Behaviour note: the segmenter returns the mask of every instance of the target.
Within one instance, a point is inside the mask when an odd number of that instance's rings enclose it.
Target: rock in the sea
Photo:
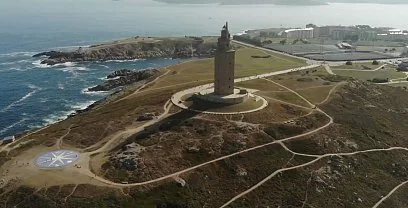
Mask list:
[[[118,87],[124,86],[148,79],[152,77],[160,71],[156,69],[145,70],[141,71],[125,70],[127,69],[123,70],[116,71],[106,77],[110,80],[106,80],[103,84],[87,89],[90,91],[109,91]]]

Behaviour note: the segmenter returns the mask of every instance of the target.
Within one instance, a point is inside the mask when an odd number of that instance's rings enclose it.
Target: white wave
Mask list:
[[[76,112],[74,111],[76,110],[72,110],[68,111],[62,111],[52,114],[47,117],[43,119],[43,126],[45,126],[56,123],[65,119],[69,117],[68,116]]]
[[[96,86],[91,86],[93,87],[85,88],[81,91],[81,94],[93,95],[94,96],[106,95],[110,92],[108,91],[96,91],[98,92],[90,91],[88,89]]]
[[[41,103],[45,103],[49,101],[49,99],[47,98],[39,98],[40,102]]]
[[[81,71],[89,71],[89,69],[85,67],[65,67],[67,68],[62,68],[62,71],[66,72]]]
[[[71,110],[65,111],[56,112],[56,113],[50,115],[43,119],[43,123],[41,123],[45,126],[59,122],[68,118],[68,116],[73,114],[78,110],[83,110],[87,108],[91,105],[98,101],[87,101],[85,102],[80,102],[70,106],[66,105],[67,107],[71,108]]]
[[[57,87],[58,85],[58,89],[64,90],[65,88],[64,84],[60,83],[58,83]]]
[[[0,72],[13,71],[27,71],[27,69],[23,69],[19,67],[10,67],[12,68],[1,69]]]
[[[13,128],[18,125],[28,120],[28,118],[22,118],[22,119],[6,127],[1,130],[0,129],[0,134],[3,134],[9,130],[9,129]]]
[[[81,102],[77,103],[74,105],[70,106],[72,109],[77,110],[83,110],[87,108],[91,105],[95,103],[96,102],[98,101],[90,100],[92,101]]]
[[[38,53],[39,52],[14,52],[12,53],[0,54],[0,57],[15,57],[19,56],[24,57],[22,56],[27,57],[31,57]]]
[[[76,65],[76,63],[74,62],[64,62],[66,63],[62,63],[53,65],[53,67],[65,66],[66,67],[72,67]]]
[[[31,63],[37,68],[51,68],[52,66],[45,64],[41,64],[42,60],[37,60]]]
[[[115,80],[120,78],[120,76],[112,78],[103,77],[97,79],[105,81],[111,80]]]
[[[114,80],[122,78],[119,76],[112,78],[107,78],[104,80]]]
[[[1,66],[13,65],[18,64],[27,63],[31,61],[30,59],[23,59],[25,60],[14,61],[8,62],[4,62],[0,63]]]
[[[36,93],[41,90],[41,88],[37,86],[29,84],[28,86],[31,90],[32,89],[34,90],[28,93],[18,100],[10,104],[1,110],[0,111],[1,112],[5,112],[9,110],[22,102],[30,97]]]
[[[133,62],[147,60],[145,59],[131,59],[127,60],[108,60],[103,62],[109,62],[107,63],[112,62],[116,62],[120,63],[129,62]]]
[[[41,60],[37,60],[31,63],[36,67],[39,68],[47,68],[62,67],[60,66],[67,67],[72,67],[76,66],[76,63],[74,62],[68,62],[52,65],[45,64],[41,64],[42,60],[40,59]]]
[[[104,68],[109,69],[110,67],[105,65],[99,64],[101,65],[97,65]]]

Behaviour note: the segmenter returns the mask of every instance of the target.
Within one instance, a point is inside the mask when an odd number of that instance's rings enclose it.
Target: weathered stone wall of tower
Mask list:
[[[218,51],[216,52],[215,61],[215,80],[214,84],[215,90],[214,89],[215,94],[220,95],[227,95],[234,94],[234,88],[235,66],[235,50],[229,50],[227,51]]]

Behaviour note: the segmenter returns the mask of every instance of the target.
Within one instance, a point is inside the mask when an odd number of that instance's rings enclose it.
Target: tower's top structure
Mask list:
[[[230,46],[231,36],[229,32],[228,26],[228,22],[226,22],[226,23],[223,27],[221,31],[221,36],[222,37],[218,38],[218,42],[217,46],[218,46],[217,50],[220,51],[226,51],[231,50],[231,44]]]

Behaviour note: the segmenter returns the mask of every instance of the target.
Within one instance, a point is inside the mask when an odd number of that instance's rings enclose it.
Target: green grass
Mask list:
[[[300,59],[289,57],[271,52],[264,52],[257,49],[242,47],[236,51],[235,70],[235,78],[243,77],[272,72],[298,67],[307,65],[305,61]],[[174,66],[168,67],[171,72],[159,80],[152,88],[156,88],[183,83],[198,81],[205,81],[209,83],[214,79],[214,59],[202,59],[204,60],[193,61]],[[261,59],[255,59],[250,56],[256,55],[262,56],[267,55],[271,55],[271,58]]]
[[[348,65],[334,66],[330,67],[335,70],[336,69],[351,69],[362,70],[364,69],[363,66],[369,67],[373,70],[381,66],[382,65],[384,64],[380,63],[378,64],[380,65],[373,65],[372,62],[365,62],[361,63],[353,63],[353,65]]]
[[[323,66],[319,66],[321,67],[318,67],[313,70],[312,71],[311,75],[318,76],[325,76],[329,75]]]
[[[379,78],[384,79],[382,78],[394,79],[398,79],[406,77],[406,76],[404,73],[395,71],[393,70],[380,70],[378,71],[335,71],[336,74],[342,76],[351,77],[360,80],[364,81],[371,80],[375,78]]]
[[[278,86],[273,83],[263,79],[256,79],[254,80],[246,81],[238,83],[236,83],[237,88],[238,87],[242,87],[252,89],[256,89],[262,91],[277,91],[281,90],[286,91],[286,90]]]
[[[307,65],[305,64],[307,63],[303,60],[286,56],[271,52],[266,52],[251,48],[244,48],[237,51],[236,58],[236,77],[242,77],[260,74],[278,71],[287,69],[294,68]],[[263,56],[266,55],[271,55],[271,58],[261,59],[255,59],[251,57],[255,55]]]
[[[267,98],[271,98],[286,102],[306,107],[310,107],[305,101],[300,98],[295,94],[291,92],[284,92],[266,91],[262,91],[255,93],[261,95],[259,96],[264,96]]]
[[[328,95],[330,91],[334,86],[321,86],[323,87],[309,89],[297,90],[297,92],[306,98],[306,99],[315,104],[318,104],[322,102]]]

